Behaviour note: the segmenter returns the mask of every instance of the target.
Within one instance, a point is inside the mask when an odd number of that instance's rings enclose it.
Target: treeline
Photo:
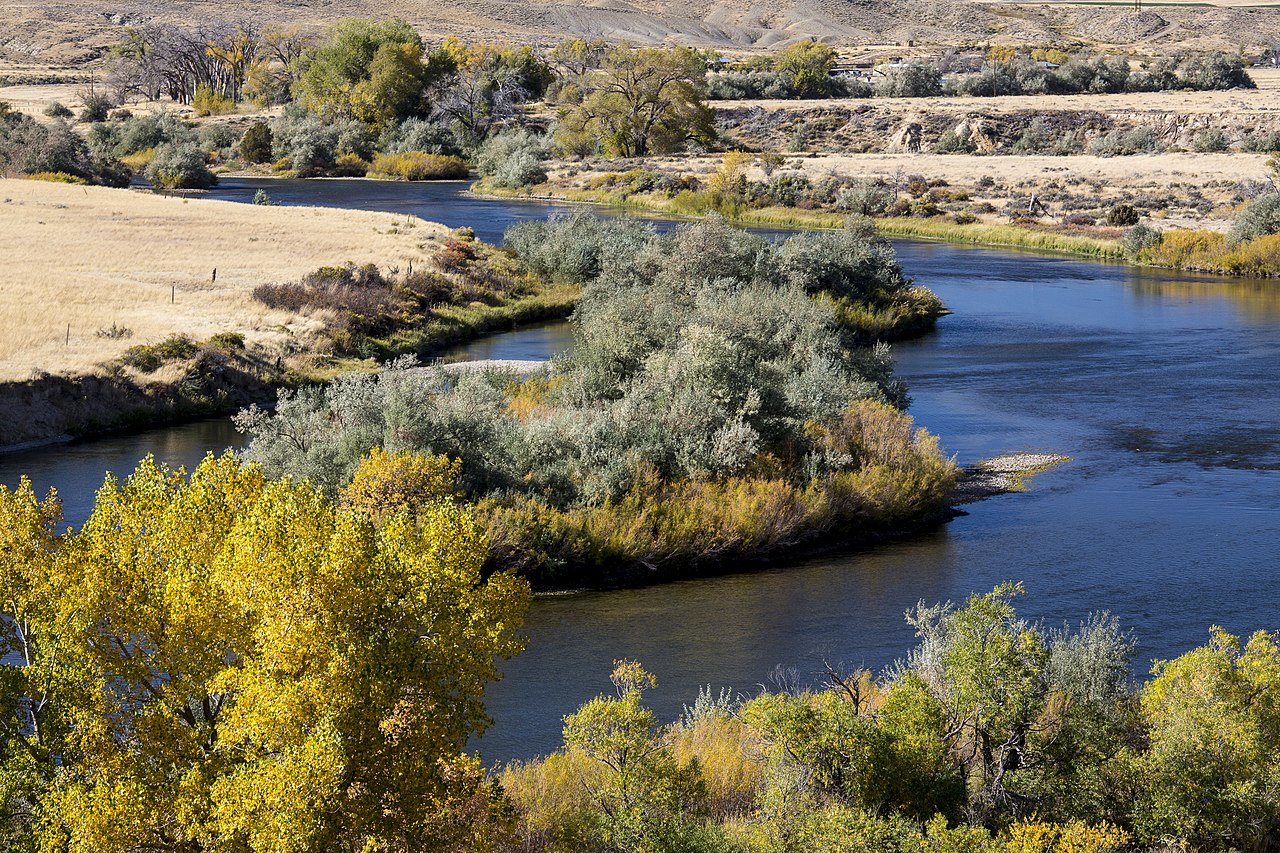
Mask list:
[[[1280,806],[1275,769],[1280,753],[1280,646],[1275,635],[1259,631],[1244,642],[1215,627],[1208,645],[1154,667],[1152,680],[1136,690],[1128,680],[1135,644],[1113,619],[1101,613],[1075,628],[1051,629],[1019,619],[1012,602],[1022,587],[1007,584],[960,605],[916,606],[907,617],[920,639],[915,649],[880,676],[826,664],[819,687],[807,687],[781,669],[774,691],[740,697],[707,688],[674,724],[660,726],[643,699],[654,678],[633,662],[620,662],[612,677],[617,693],[593,699],[565,718],[564,747],[546,758],[508,766],[499,777],[518,814],[516,850],[532,851],[920,851],[939,853],[1111,853],[1129,850],[1202,851],[1273,850],[1280,846]]]
[[[545,279],[584,287],[573,317],[574,347],[543,371],[526,378],[503,372],[392,367],[378,376],[347,376],[325,387],[282,393],[274,413],[250,408],[236,422],[253,439],[247,454],[273,476],[304,478],[336,495],[372,448],[460,459],[457,487],[475,507],[489,538],[493,565],[518,570],[542,586],[631,582],[713,569],[733,559],[766,558],[794,545],[884,535],[944,516],[957,471],[900,410],[907,399],[882,347],[867,348],[867,321],[926,328],[942,309],[933,294],[911,286],[886,245],[854,230],[799,236],[778,245],[711,219],[662,237],[640,222],[580,217],[565,221],[520,225],[507,237],[521,263]]]

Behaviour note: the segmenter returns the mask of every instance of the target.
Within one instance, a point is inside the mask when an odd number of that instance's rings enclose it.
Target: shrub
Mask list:
[[[145,115],[132,117],[119,124],[114,151],[116,155],[122,157],[156,148],[167,143],[181,143],[193,141],[192,132],[173,114],[161,111]]]
[[[1116,205],[1109,210],[1106,219],[1108,225],[1117,227],[1137,225],[1141,219],[1141,215],[1137,209],[1132,205],[1125,203],[1121,203]]]
[[[871,217],[882,215],[893,201],[893,193],[889,188],[871,181],[859,180],[840,190],[837,194],[835,205],[840,211]]]
[[[481,145],[476,157],[476,167],[479,174],[490,179],[495,186],[509,188],[519,188],[544,182],[548,177],[543,165],[549,148],[549,140],[522,129],[502,133],[488,139]]]
[[[1280,132],[1272,131],[1265,133],[1249,133],[1241,140],[1241,147],[1247,151],[1257,153],[1268,153],[1280,151]]]
[[[1126,256],[1132,259],[1137,259],[1144,251],[1153,247],[1160,243],[1162,236],[1160,231],[1154,227],[1145,223],[1138,223],[1127,231],[1122,241],[1122,245]]]
[[[89,184],[85,178],[63,172],[36,172],[25,176],[30,180],[40,181],[52,183],[58,183],[82,185]]]
[[[1224,132],[1217,128],[1211,128],[1197,135],[1192,144],[1193,151],[1205,153],[1226,151],[1229,147]]]
[[[381,135],[378,145],[379,149],[386,153],[401,153],[411,151],[420,151],[433,154],[459,156],[463,154],[463,150],[452,130],[446,126],[419,118],[409,118],[402,122],[390,126]]]
[[[191,188],[202,189],[213,186],[218,180],[206,165],[206,154],[195,143],[167,143],[157,148],[155,155],[145,172],[147,179],[156,187],[167,189]]]
[[[133,346],[127,349],[120,359],[121,363],[145,373],[153,373],[167,362],[189,358],[195,355],[199,348],[186,335],[172,335],[156,344],[142,344]]]
[[[43,111],[45,116],[58,119],[68,119],[74,117],[74,112],[59,101],[53,101]]]
[[[202,85],[197,88],[191,103],[194,112],[199,116],[221,115],[235,110],[236,105],[234,100],[215,90],[211,87]]]
[[[1256,85],[1245,69],[1240,55],[1213,52],[1203,55],[1190,57],[1183,61],[1179,70],[1182,82],[1190,88],[1201,90],[1218,90],[1236,88],[1256,89]]]
[[[265,206],[270,206],[274,204],[265,190],[260,188],[256,191],[252,202],[256,205]]]
[[[213,335],[206,341],[205,345],[209,347],[229,351],[239,351],[245,349],[245,339],[243,334],[236,332],[221,332]]]
[[[108,95],[92,88],[80,94],[82,105],[80,120],[87,123],[100,122],[107,120],[111,109],[116,105]]]
[[[1121,156],[1160,151],[1162,146],[1154,129],[1144,126],[1126,130],[1114,130],[1093,141],[1090,146],[1090,153],[1102,157]]]
[[[236,146],[240,137],[234,128],[227,124],[209,124],[200,128],[197,134],[197,141],[203,149],[210,152],[217,151],[224,151],[234,156],[232,149]]]
[[[953,127],[944,132],[934,147],[935,153],[944,154],[969,154],[974,153],[976,147],[970,135],[957,133]]]
[[[337,156],[333,164],[328,170],[328,174],[337,177],[365,177],[370,170],[370,163],[356,154],[348,153],[342,153]]]
[[[240,140],[240,156],[245,162],[257,164],[271,162],[273,154],[273,136],[270,127],[266,122],[258,121],[251,125]]]
[[[337,154],[338,134],[334,127],[306,111],[290,106],[269,125],[272,136],[272,156],[278,160],[287,159],[291,169],[302,178],[319,174],[332,165]]]
[[[47,173],[59,173],[85,179],[94,177],[96,170],[87,144],[65,121],[58,119],[45,126],[29,116],[18,113],[12,113],[0,122],[0,174],[13,173],[32,175]]]
[[[930,63],[914,61],[900,67],[888,70],[883,79],[875,85],[875,95],[879,97],[928,97],[942,94],[941,76],[936,66]]]
[[[1228,234],[1228,242],[1232,245],[1257,239],[1264,236],[1280,233],[1280,193],[1270,193],[1254,199],[1238,214]]]
[[[119,325],[113,322],[111,326],[98,329],[95,333],[96,337],[112,340],[117,340],[131,337],[133,333],[131,329]]]
[[[467,177],[469,173],[467,162],[456,156],[430,154],[423,152],[412,151],[396,154],[379,154],[375,156],[369,170],[371,175],[384,178],[413,181],[458,179]]]

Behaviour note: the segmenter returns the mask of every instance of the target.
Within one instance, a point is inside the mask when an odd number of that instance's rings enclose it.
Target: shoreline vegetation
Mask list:
[[[306,479],[333,495],[342,493],[368,453],[375,469],[399,472],[389,481],[428,482],[471,503],[488,536],[492,569],[516,571],[539,589],[633,585],[714,572],[743,562],[766,561],[783,552],[878,541],[948,519],[958,468],[903,411],[908,398],[879,339],[937,319],[942,303],[904,276],[889,245],[858,227],[798,235],[778,244],[710,217],[662,236],[642,221],[577,217],[526,222],[509,229],[505,242],[522,267],[544,281],[581,284],[583,294],[571,320],[575,346],[542,371],[426,370],[397,362],[378,375],[341,377],[328,386],[283,392],[273,413],[250,407],[236,421],[252,440],[246,454],[270,475]]]
[[[606,190],[572,189],[546,184],[522,188],[500,187],[483,178],[471,184],[470,193],[497,198],[555,201],[649,211],[691,220],[714,213],[725,217],[736,225],[829,230],[843,228],[850,217],[849,213],[775,206],[765,208],[691,211],[680,207],[672,198],[650,194],[620,194]],[[1015,248],[1125,262],[1125,252],[1120,240],[1061,233],[1044,228],[986,223],[959,223],[909,217],[872,217],[871,222],[881,236],[924,239],[997,248]]]

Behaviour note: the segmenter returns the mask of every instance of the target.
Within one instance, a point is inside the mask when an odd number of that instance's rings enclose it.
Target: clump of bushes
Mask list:
[[[400,276],[383,271],[373,264],[324,267],[293,282],[259,284],[252,297],[268,307],[311,315],[322,320],[332,349],[339,354],[383,358],[408,350],[423,351],[435,341],[452,341],[471,319],[465,313],[484,306],[501,311],[538,291],[526,277],[515,270],[509,257],[485,245],[451,237],[433,258],[438,271],[418,269]],[[547,309],[554,317],[554,304]]]
[[[799,84],[794,75],[772,70],[755,70],[755,71],[711,73],[707,77],[707,98],[713,100],[774,100],[812,98],[866,98],[872,95],[872,87],[860,78],[841,76],[828,76],[826,85],[809,87]]]
[[[208,169],[206,152],[195,142],[180,143],[166,143],[158,147],[144,175],[156,187],[166,189],[205,189],[217,184],[217,177]]]
[[[241,159],[248,163],[257,164],[271,162],[272,156],[273,136],[269,125],[265,122],[259,121],[251,125],[245,132],[239,143],[239,151]]]
[[[521,129],[498,134],[485,141],[480,147],[476,156],[476,167],[479,174],[495,187],[517,189],[542,183],[547,180],[547,173],[544,165],[548,155],[549,143],[548,139]]]
[[[395,435],[394,447],[462,459],[459,487],[480,505],[497,564],[519,568],[546,584],[593,574],[595,566],[710,564],[739,555],[763,553],[851,524],[864,531],[927,518],[945,502],[955,469],[897,410],[907,399],[882,348],[854,348],[840,310],[908,300],[912,289],[886,246],[855,232],[803,236],[779,246],[711,219],[662,237],[642,223],[578,217],[560,222],[521,224],[507,239],[522,263],[546,277],[579,281],[585,287],[573,320],[576,344],[543,375],[524,382],[503,373],[389,370],[378,377],[353,378],[303,395],[284,395],[274,416],[252,411],[240,421],[254,438],[251,454],[273,472],[307,477],[331,490],[339,488],[368,450]],[[467,265],[472,244],[458,239],[444,249],[455,256],[444,268]],[[286,437],[304,422],[314,438],[303,452]]]
[[[74,112],[59,101],[53,101],[47,106],[43,112],[45,116],[52,118],[65,120],[74,117]]]
[[[1239,56],[1217,52],[1204,54],[1185,54],[1160,58],[1137,71],[1131,71],[1127,57],[1070,58],[1054,69],[1024,56],[1001,62],[986,62],[978,72],[957,78],[948,87],[953,93],[971,96],[1143,92],[1183,89],[1204,90],[1255,87]]]
[[[201,116],[220,115],[232,112],[236,109],[235,100],[209,86],[198,86],[191,102],[192,108],[196,115]]]
[[[117,106],[111,97],[104,92],[90,88],[80,94],[82,109],[79,117],[82,122],[91,123],[106,121],[112,108]]]
[[[411,151],[403,153],[391,154],[380,153],[375,155],[369,167],[369,174],[374,177],[413,181],[446,180],[465,178],[469,175],[469,169],[465,160],[457,156],[432,154],[419,151]]]
[[[1126,256],[1131,259],[1139,259],[1143,253],[1159,244],[1162,238],[1161,232],[1153,226],[1143,223],[1138,223],[1128,230],[1122,240],[1122,246]]]
[[[1228,234],[1228,242],[1233,245],[1271,235],[1280,233],[1280,193],[1273,192],[1258,197],[1248,204],[1237,216]]]
[[[123,157],[154,149],[165,144],[180,144],[193,142],[196,138],[192,131],[173,114],[165,111],[158,111],[147,114],[134,115],[122,120],[96,126],[90,132],[90,138],[96,140],[94,144],[103,147],[111,147],[117,156]]]
[[[929,97],[942,94],[943,90],[940,71],[933,64],[919,61],[908,63],[900,67],[887,70],[882,78],[875,86],[875,96],[880,97]]]
[[[391,280],[374,264],[324,267],[303,277],[299,282],[260,285],[252,291],[255,299],[270,308],[299,312],[327,311],[333,315],[331,326],[337,334],[345,338],[355,335],[373,335],[385,333],[395,326],[399,318],[409,308],[410,294]]]
[[[464,152],[454,132],[447,126],[419,118],[409,118],[401,122],[390,125],[381,135],[378,142],[379,150],[388,153],[401,153],[411,151],[420,151],[432,154],[461,156]]]
[[[96,151],[62,118],[46,125],[25,114],[0,108],[0,175],[46,176],[57,175],[76,182],[90,182],[118,186],[127,185],[130,174],[109,151]]]
[[[322,119],[297,105],[290,105],[269,126],[272,136],[272,156],[301,178],[327,174],[341,155],[351,155],[366,161],[373,157],[378,138],[373,130],[363,122],[347,118]]]
[[[1141,126],[1126,130],[1116,129],[1090,142],[1090,153],[1102,157],[1122,156],[1163,151],[1163,146],[1153,128]]]
[[[1228,151],[1229,147],[1225,134],[1220,128],[1210,128],[1196,135],[1192,143],[1193,150],[1197,152],[1208,153]]]
[[[1132,204],[1122,203],[1114,206],[1108,211],[1106,219],[1108,225],[1115,227],[1124,227],[1137,225],[1141,218],[1141,214]]]
[[[199,351],[199,347],[186,335],[174,334],[155,344],[141,344],[129,347],[119,360],[122,364],[144,373],[153,373],[168,362],[191,358]]]
[[[1051,629],[1021,618],[1013,605],[1023,586],[1008,582],[959,604],[917,605],[906,614],[918,642],[900,661],[879,674],[828,664],[812,679],[779,675],[773,688],[742,696],[706,687],[676,721],[660,726],[644,695],[657,681],[635,661],[615,661],[613,693],[592,698],[564,720],[563,747],[544,758],[509,765],[499,777],[519,816],[517,844],[523,849],[607,851],[615,839],[659,839],[671,849],[761,853],[780,850],[919,851],[938,853],[1115,853],[1175,848],[1213,853],[1268,848],[1280,799],[1271,783],[1280,745],[1271,709],[1280,698],[1280,650],[1275,635],[1260,630],[1247,639],[1213,628],[1206,644],[1155,666],[1146,685],[1131,682],[1135,640],[1107,613],[1092,614],[1077,625]]]

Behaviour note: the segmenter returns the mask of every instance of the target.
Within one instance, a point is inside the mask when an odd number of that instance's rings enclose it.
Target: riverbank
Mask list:
[[[683,207],[678,199],[654,193],[622,194],[601,189],[569,188],[543,184],[524,190],[501,189],[481,180],[472,185],[471,192],[488,197],[601,205],[660,213],[670,216],[694,219],[712,212],[722,213],[736,225],[792,228],[835,229],[842,227],[849,217],[844,213],[777,206],[693,211]],[[882,217],[872,220],[882,236],[940,240],[953,243],[1006,248],[1018,248],[1106,260],[1124,260],[1125,256],[1120,240],[1064,232],[1047,228],[997,224],[988,222],[958,223],[938,218]]]
[[[344,371],[374,369],[381,358],[409,352],[427,356],[445,347],[515,326],[568,316],[577,300],[578,287],[520,284],[501,294],[478,290],[465,277],[478,261],[468,258],[453,280],[436,270],[453,232],[441,225],[405,215],[319,207],[247,205],[208,199],[193,200],[115,189],[8,180],[0,188],[0,229],[10,238],[0,276],[0,403],[7,415],[0,427],[0,447],[13,450],[30,444],[168,424],[233,412],[248,404],[272,399],[277,389],[325,381]],[[335,330],[347,326],[343,304],[270,306],[257,296],[263,286],[287,286],[326,266],[345,263],[354,268],[373,263],[389,272],[415,268],[449,291],[418,310],[422,320],[411,332],[379,342],[367,352],[345,350]],[[397,300],[386,307],[398,312],[405,306]]]

